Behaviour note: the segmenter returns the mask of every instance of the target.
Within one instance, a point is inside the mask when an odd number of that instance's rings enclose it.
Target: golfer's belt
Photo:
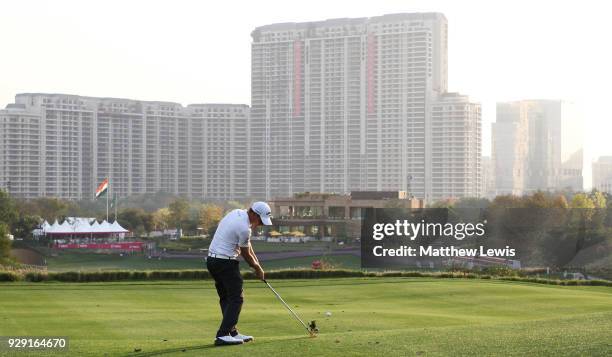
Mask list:
[[[221,254],[208,253],[208,257],[218,258],[219,259],[233,260],[237,260],[237,258]]]

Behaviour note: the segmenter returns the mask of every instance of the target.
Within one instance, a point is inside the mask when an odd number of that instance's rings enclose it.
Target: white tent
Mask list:
[[[108,229],[103,227],[104,226],[96,221],[92,224],[91,229],[93,233],[108,233]]]
[[[115,220],[112,224],[111,227],[112,232],[115,233],[125,233],[130,232],[124,228]]]
[[[66,217],[65,219],[69,224],[74,225],[80,221],[82,221],[88,224],[91,224],[95,219],[96,218],[86,217]]]
[[[92,233],[92,231],[91,226],[87,220],[76,220],[74,225],[73,226],[73,232],[76,233],[80,234],[87,233]]]
[[[111,224],[105,220],[101,223],[98,223],[94,218],[92,222],[89,218],[72,217],[59,224],[58,225],[57,219],[51,226],[46,221],[43,225],[45,234],[94,234],[96,233],[101,234],[124,233],[130,232],[124,228],[116,221]]]
[[[56,233],[59,228],[59,225],[57,219],[56,219],[53,224],[49,227],[47,229],[45,232],[46,233]]]
[[[51,226],[46,220],[45,220],[41,226],[41,229],[44,234]]]
[[[74,233],[73,227],[66,221],[63,222],[63,223],[59,225],[57,229],[54,233],[67,234]]]
[[[105,220],[101,223],[100,224],[98,233],[112,233],[111,225]]]

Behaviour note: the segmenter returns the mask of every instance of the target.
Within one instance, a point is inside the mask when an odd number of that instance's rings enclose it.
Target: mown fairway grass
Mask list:
[[[70,337],[70,355],[77,356],[202,356],[275,356],[384,355],[388,356],[481,355],[609,355],[612,351],[612,289],[608,287],[567,287],[511,282],[451,279],[401,278],[351,278],[316,280],[279,280],[270,282],[305,320],[316,319],[321,331],[319,337],[311,339],[260,281],[245,282],[246,301],[241,318],[240,330],[257,338],[254,342],[241,346],[217,348],[211,347],[220,314],[212,281],[119,283],[0,283],[0,335],[53,335]],[[323,315],[327,310],[333,313],[329,319]]]

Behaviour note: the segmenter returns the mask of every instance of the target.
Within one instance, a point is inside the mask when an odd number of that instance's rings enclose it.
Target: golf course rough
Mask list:
[[[505,355],[572,356],[578,355],[603,356],[612,354],[612,288],[596,286],[558,286],[505,281],[411,278],[345,278],[341,279],[279,280],[273,282],[275,288],[305,321],[315,320],[320,331],[317,338],[309,338],[303,327],[293,319],[261,281],[245,281],[245,302],[239,326],[242,333],[255,336],[255,341],[239,346],[214,348],[212,344],[220,317],[215,289],[211,281],[92,283],[0,283],[0,335],[69,336],[70,350],[62,355],[81,356],[197,356],[207,355],[224,356],[330,356],[361,355],[412,356]]]

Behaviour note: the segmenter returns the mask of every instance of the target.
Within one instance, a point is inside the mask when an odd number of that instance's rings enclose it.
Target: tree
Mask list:
[[[495,197],[491,203],[491,209],[504,208],[519,208],[524,207],[524,200],[520,197],[513,195],[501,195]]]
[[[606,208],[607,203],[606,201],[606,197],[603,193],[598,191],[594,189],[589,196],[593,202],[595,208]]]
[[[567,200],[564,195],[558,195],[553,199],[552,203],[552,207],[555,208],[560,208],[567,209],[569,206]]]
[[[591,209],[595,208],[595,205],[590,197],[583,193],[577,193],[572,199],[570,205],[571,208],[580,208]]]
[[[199,218],[199,224],[205,233],[212,234],[216,228],[223,215],[223,211],[221,207],[213,204],[207,204],[200,207]]]
[[[603,193],[593,189],[589,197],[593,203],[594,207],[590,228],[593,229],[601,229],[604,225],[607,213],[607,201],[606,197]]]
[[[170,213],[170,217],[171,221],[175,224],[177,228],[181,228],[184,222],[188,220],[189,216],[189,204],[187,200],[183,199],[177,199],[171,203],[168,208]]]
[[[69,211],[74,208],[74,205],[67,201],[52,197],[40,197],[32,200],[20,203],[20,211],[33,215],[37,215],[51,223],[56,219],[60,219],[68,215]]]
[[[155,230],[155,228],[154,213],[145,212],[145,213],[142,218],[144,231],[148,233],[154,230]]]
[[[606,227],[612,227],[612,199],[608,199],[607,201],[606,216],[605,223]]]
[[[12,229],[13,234],[17,237],[22,238],[30,238],[33,230],[37,228],[42,221],[41,217],[35,215],[31,215],[21,212],[18,220],[13,224]]]
[[[451,198],[447,199],[444,199],[434,202],[427,206],[427,208],[449,208],[453,207],[456,202],[456,200],[454,199],[449,199]]]
[[[472,208],[485,209],[490,205],[490,201],[486,198],[466,197],[467,198],[462,198],[457,201],[454,206],[457,208]]]
[[[9,232],[8,227],[5,223],[0,223],[0,264],[9,260],[10,258],[11,242],[8,237]]]
[[[168,208],[160,208],[152,214],[151,222],[153,229],[151,230],[162,230],[168,228],[170,224],[170,212]]]
[[[121,210],[118,214],[118,218],[127,230],[134,232],[142,233],[145,229],[144,224],[144,219],[143,219],[146,214],[144,210],[139,208],[128,208]]]
[[[527,208],[547,208],[551,206],[551,203],[548,198],[542,191],[539,191],[528,197],[525,197],[525,203]]]
[[[6,191],[0,190],[0,223],[5,223],[10,226],[17,218],[17,214],[16,210],[15,203],[11,197]]]

